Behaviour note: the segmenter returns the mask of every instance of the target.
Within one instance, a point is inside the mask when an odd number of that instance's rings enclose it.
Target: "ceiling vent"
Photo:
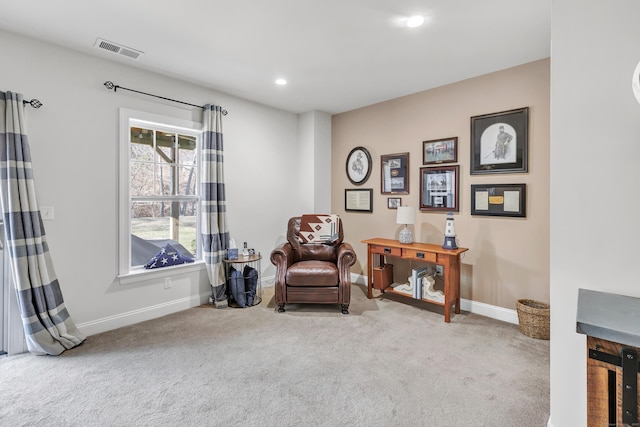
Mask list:
[[[117,54],[123,55],[132,59],[138,59],[144,52],[140,51],[109,41],[103,39],[97,38],[94,47],[108,51]]]

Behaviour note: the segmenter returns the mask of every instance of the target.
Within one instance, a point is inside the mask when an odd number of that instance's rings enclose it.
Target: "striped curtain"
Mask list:
[[[212,290],[212,300],[216,306],[226,306],[226,285],[223,261],[229,241],[229,235],[226,218],[226,205],[224,180],[223,159],[222,107],[207,105],[204,108],[204,124],[203,147],[201,156],[201,234],[203,245],[203,254]]]
[[[23,95],[10,92],[0,92],[0,199],[6,233],[6,245],[9,251],[11,267],[17,293],[17,299],[26,337],[28,351],[40,355],[57,355],[82,343],[86,338],[76,327],[65,306],[62,295],[49,252],[44,229],[37,203],[28,140],[25,129]]]

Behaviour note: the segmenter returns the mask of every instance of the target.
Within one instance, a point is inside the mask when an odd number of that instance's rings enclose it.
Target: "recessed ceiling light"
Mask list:
[[[287,83],[287,81],[286,80],[282,78],[279,78],[275,80],[275,83],[278,85],[286,85]]]
[[[422,25],[424,22],[424,17],[415,15],[417,16],[415,16],[410,17],[407,21],[407,26],[411,28],[417,27]]]

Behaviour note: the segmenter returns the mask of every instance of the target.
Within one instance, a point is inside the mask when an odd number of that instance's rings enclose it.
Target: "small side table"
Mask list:
[[[258,305],[262,300],[262,288],[260,276],[261,274],[261,261],[262,257],[260,253],[257,254],[253,254],[246,257],[240,255],[238,259],[232,260],[226,259],[222,260],[225,264],[225,274],[227,281],[230,276],[230,267],[232,266],[237,270],[244,271],[246,265],[258,271],[256,292],[252,306]],[[228,297],[233,299],[233,297],[228,289]]]

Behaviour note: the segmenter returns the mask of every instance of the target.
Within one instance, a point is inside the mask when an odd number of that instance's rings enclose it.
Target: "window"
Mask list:
[[[146,262],[165,245],[169,243],[181,252],[196,259],[200,259],[199,236],[199,156],[201,141],[201,124],[123,109],[121,113],[120,172],[120,274],[125,275],[141,269]]]

